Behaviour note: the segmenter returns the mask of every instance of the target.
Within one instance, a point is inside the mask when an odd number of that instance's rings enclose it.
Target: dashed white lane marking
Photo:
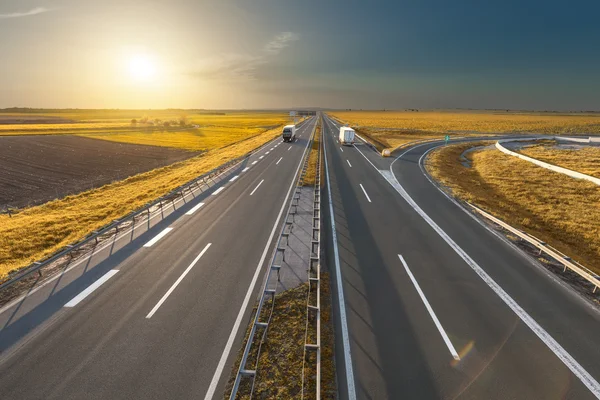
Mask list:
[[[428,301],[415,278],[409,268],[407,264],[402,255],[398,254],[398,256],[406,271],[420,297],[424,304],[432,319],[443,339],[450,352],[455,360],[461,360],[458,354],[445,331]]]
[[[292,147],[293,146],[290,146],[287,151],[289,151]]]
[[[218,194],[226,188],[224,186],[219,188],[214,192],[212,194],[213,196]]]
[[[232,182],[239,178],[239,175],[237,175],[235,176],[228,181]]]
[[[284,157],[281,157],[276,163],[276,165],[279,164],[279,163],[282,159]]]
[[[244,168],[241,172],[243,172],[241,173],[245,172],[251,168],[249,167]]]
[[[260,156],[259,159],[263,159],[264,157],[265,156]]]
[[[349,166],[352,167],[351,163],[348,161],[350,160],[346,160]]]
[[[261,180],[257,186],[255,188],[250,194],[251,197],[260,186],[264,181],[264,180],[265,179]]]
[[[70,308],[75,306],[103,284],[107,281],[118,272],[118,270],[110,270],[79,294],[63,306]]]
[[[268,151],[264,154],[267,155],[271,152]]]
[[[191,215],[193,214],[200,208],[205,204],[203,203],[199,203],[199,204],[195,206],[187,212],[186,211],[186,215]]]
[[[255,165],[258,161],[255,161],[251,163],[253,164],[251,165]]]
[[[150,247],[152,246],[157,242],[171,231],[174,229],[170,227],[169,227],[167,228],[166,228],[158,234],[152,239],[146,243],[143,247]]]
[[[146,317],[147,319],[151,318],[164,302],[178,285],[185,277],[194,266],[208,249],[212,245],[209,242],[205,247],[200,253],[187,268],[171,287],[159,301]]]
[[[360,186],[368,201],[371,202],[371,200],[368,195],[362,184],[360,184]]]
[[[340,147],[340,149],[343,153],[343,148]]]

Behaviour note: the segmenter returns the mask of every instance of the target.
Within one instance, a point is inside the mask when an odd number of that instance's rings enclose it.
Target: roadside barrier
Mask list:
[[[216,184],[216,179],[271,143],[272,140],[258,148],[227,162],[204,174],[182,185],[165,195],[137,210],[132,212],[93,232],[80,241],[67,245],[62,249],[42,260],[37,261],[9,276],[0,286],[0,291],[12,286],[32,274],[37,273],[38,279],[42,277],[42,269],[47,266],[67,256],[72,260],[75,252],[83,250],[85,246],[90,244],[95,247],[103,236],[118,234],[122,229],[126,229],[131,224],[135,225],[136,219],[143,218],[150,220],[152,213],[162,212],[164,208],[175,205],[175,201],[188,195],[193,192],[206,186],[210,188]]]
[[[589,282],[594,286],[592,293],[595,293],[600,285],[600,276],[584,266],[574,261],[568,256],[555,249],[539,239],[523,231],[517,229],[509,225],[497,218],[475,206],[469,203],[467,203],[474,211],[510,232],[516,235],[521,239],[526,241],[535,247],[540,251],[539,256],[544,252],[564,266],[563,273],[568,268]]]
[[[500,151],[504,153],[521,159],[550,170],[578,179],[586,180],[600,186],[600,179],[592,176],[568,169],[547,163],[525,155],[509,150],[502,145],[502,143],[517,141],[525,141],[523,140],[505,139],[507,140],[500,140],[496,142],[495,147]],[[537,138],[536,140],[552,139],[556,137]],[[526,140],[531,141],[531,138]]]
[[[315,123],[304,158],[301,171],[297,178],[293,197],[287,209],[285,221],[280,231],[278,240],[269,265],[266,274],[251,328],[238,369],[229,399],[234,400],[239,396],[252,398],[254,391],[262,346],[267,340],[267,334],[273,315],[277,291],[279,287],[281,266],[276,264],[277,255],[282,254],[284,262],[289,236],[294,224],[296,212],[308,165],[309,157],[316,129]],[[320,291],[320,278],[320,272],[319,253],[317,253],[315,265],[311,255],[311,268],[315,267],[316,274],[314,279],[310,271],[309,285],[314,285],[315,290]],[[305,350],[317,350],[317,400],[320,399],[320,347],[313,344],[305,344]],[[320,207],[317,213],[313,213],[313,247],[316,240],[320,243]],[[317,342],[320,346],[320,319],[317,318],[319,328]],[[272,273],[277,273],[277,279],[271,283]],[[250,364],[249,359],[250,354],[256,362]],[[265,308],[266,300],[270,300],[270,304]],[[316,317],[320,318],[320,310]]]

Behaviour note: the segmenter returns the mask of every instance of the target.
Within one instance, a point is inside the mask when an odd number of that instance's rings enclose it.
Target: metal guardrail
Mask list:
[[[584,266],[574,261],[568,256],[553,248],[541,240],[523,231],[517,229],[509,225],[497,218],[475,206],[469,203],[466,203],[478,213],[493,222],[521,238],[540,250],[540,256],[542,252],[547,254],[559,262],[564,266],[563,273],[568,268],[589,282],[594,286],[593,293],[595,293],[600,285],[600,276]]]
[[[268,330],[273,314],[275,299],[280,279],[280,274],[281,266],[276,264],[276,257],[279,252],[283,252],[283,256],[285,261],[285,252],[286,246],[283,239],[288,237],[294,221],[293,210],[297,209],[304,178],[308,167],[308,161],[316,128],[316,123],[311,134],[311,138],[306,151],[301,172],[298,176],[293,197],[287,209],[285,222],[280,230],[276,247],[271,259],[266,275],[252,325],[236,375],[234,383],[229,399],[234,400],[239,393],[242,378],[247,378],[252,380],[247,394],[251,400],[254,389],[262,345],[266,340]],[[259,330],[261,331],[255,356],[256,361],[250,370],[248,367],[248,358],[251,352],[256,348],[255,339]],[[270,309],[266,311],[268,315],[263,316],[263,307],[267,298],[271,299]],[[275,271],[277,274],[277,279],[274,287],[269,285],[271,276]],[[292,216],[292,221],[288,221],[291,214]],[[248,388],[245,384],[244,389]]]
[[[316,354],[315,377],[315,395],[316,400],[320,400],[321,396],[321,306],[320,297],[321,283],[320,276],[321,262],[320,258],[321,248],[321,233],[320,229],[321,219],[321,203],[320,198],[321,176],[321,158],[322,144],[323,140],[320,138],[319,145],[317,154],[314,193],[312,228],[311,251],[310,261],[308,272],[307,313],[305,336],[304,355],[302,371],[302,391],[301,398],[304,400],[306,375],[305,374],[306,369],[305,367],[308,360],[307,353],[313,350]],[[315,342],[309,342],[309,329],[313,328],[315,335]],[[321,126],[321,138],[323,137],[323,130]],[[310,295],[314,292],[314,297]]]
[[[207,181],[211,179],[214,184],[214,179],[259,151],[277,138],[241,156],[227,162],[188,182],[176,188],[167,194],[137,210],[132,212],[93,232],[78,242],[66,245],[64,248],[42,260],[37,261],[9,276],[0,286],[0,292],[20,281],[26,277],[37,272],[41,277],[43,268],[59,260],[64,257],[72,254],[91,242],[98,244],[98,240],[101,236],[113,233],[118,233],[121,225],[131,222],[135,224],[135,218],[145,214],[150,218],[152,208],[158,207],[158,211],[162,211],[164,206],[172,205],[177,198],[182,198],[186,196],[186,191],[189,193],[206,185],[211,186]],[[299,125],[305,122],[306,120],[299,123]]]

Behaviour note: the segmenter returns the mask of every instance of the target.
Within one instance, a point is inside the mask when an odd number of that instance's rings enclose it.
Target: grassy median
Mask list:
[[[571,178],[489,148],[478,150],[464,154],[472,166],[466,166],[461,163],[461,156],[465,150],[472,148],[475,144],[458,144],[440,148],[432,153],[426,160],[426,166],[429,173],[451,191],[453,195],[480,207],[513,226],[523,230],[539,238],[600,274],[600,244],[597,240],[600,234],[600,187],[586,181]]]
[[[200,156],[134,176],[99,188],[22,210],[11,218],[7,215],[0,215],[0,278],[6,277],[9,272],[16,270],[53,253],[134,210],[208,171],[230,160],[240,156],[260,146],[280,134],[280,129],[276,128],[224,148],[210,150]]]
[[[317,160],[320,148],[321,128],[321,123],[319,122],[315,130],[313,143],[312,144],[308,158],[308,165],[307,169],[303,183],[304,186],[314,186],[316,177]]]

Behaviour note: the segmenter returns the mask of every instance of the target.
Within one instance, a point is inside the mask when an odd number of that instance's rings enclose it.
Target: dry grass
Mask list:
[[[480,207],[508,223],[541,239],[595,271],[600,273],[600,244],[597,240],[600,234],[600,188],[592,183],[571,178],[562,174],[556,173],[511,156],[506,155],[494,149],[476,150],[466,155],[472,162],[472,168],[462,166],[459,159],[463,151],[473,146],[473,144],[459,144],[441,148],[433,152],[427,159],[427,170],[456,196]]]
[[[221,149],[213,149],[200,156],[162,168],[157,169],[114,183],[92,190],[24,210],[10,218],[6,215],[0,215],[0,278],[6,276],[9,272],[25,266],[50,254],[84,237],[91,232],[165,194],[184,183],[234,158],[240,156],[274,138],[280,134],[280,129],[276,128],[249,139]]]
[[[550,144],[542,144],[521,149],[518,152],[548,163],[600,178],[600,148],[596,147],[587,147],[579,149],[561,149],[554,146],[554,143]]]
[[[295,288],[284,291],[276,296],[274,313],[267,335],[267,339],[262,347],[259,361],[254,393],[254,398],[263,399],[300,399],[302,392],[302,368],[304,353],[304,341],[306,318],[306,307],[308,284],[304,284]],[[334,337],[333,324],[331,310],[331,298],[329,278],[328,274],[321,273],[321,362],[322,378],[321,399],[336,399],[335,369],[333,355]],[[237,371],[250,331],[250,324],[226,389],[224,398],[228,399],[231,392]],[[304,399],[315,399],[314,387],[308,384],[312,381],[307,379]],[[243,381],[237,399],[248,399],[249,384]],[[255,355],[251,354],[249,358],[253,363],[256,359]]]
[[[378,147],[396,148],[410,142],[420,140],[441,139],[446,135],[468,136],[474,134],[511,133],[526,132],[567,134],[592,133],[600,133],[600,115],[594,114],[521,113],[484,111],[478,112],[440,111],[410,112],[406,111],[342,111],[329,114],[356,128],[360,134],[364,134],[382,144]]]
[[[304,186],[314,186],[315,182],[316,174],[316,166],[318,154],[320,147],[321,126],[319,122],[319,124],[316,128],[312,145],[309,155],[308,161],[308,165],[303,183],[304,183]]]

